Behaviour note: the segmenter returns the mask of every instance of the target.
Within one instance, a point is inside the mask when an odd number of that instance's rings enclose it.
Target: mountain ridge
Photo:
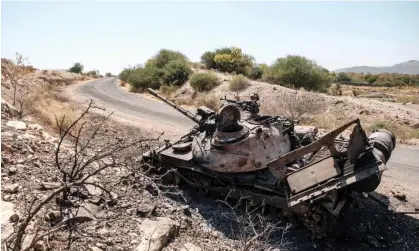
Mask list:
[[[369,66],[357,66],[345,68],[341,68],[333,71],[338,73],[340,72],[365,73],[371,73],[375,74],[386,73],[412,74],[419,74],[419,60],[409,60],[404,62],[396,64],[392,66],[375,67]]]

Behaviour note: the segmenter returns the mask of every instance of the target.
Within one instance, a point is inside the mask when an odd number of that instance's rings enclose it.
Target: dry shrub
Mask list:
[[[325,104],[324,100],[315,94],[305,91],[300,91],[285,93],[284,95],[273,97],[268,98],[264,100],[261,104],[261,113],[265,114],[274,115],[281,115],[289,118],[293,120],[297,120],[301,119],[304,115],[313,115],[319,113],[324,108]]]
[[[215,111],[218,111],[222,104],[220,98],[215,95],[216,94],[203,94],[196,98],[197,102],[197,106],[201,106],[202,105],[207,107]]]
[[[231,81],[229,82],[228,89],[231,91],[235,92],[239,92],[245,89],[250,85],[250,80],[249,82],[248,78],[241,74],[233,77]]]
[[[124,87],[126,86],[126,82],[122,81],[121,80],[120,84],[123,88]]]
[[[342,94],[342,89],[340,84],[338,82],[337,84],[333,84],[330,88],[331,89],[329,89],[332,95],[337,96],[341,96]]]
[[[196,91],[200,92],[204,92],[209,91],[220,84],[221,84],[220,80],[217,75],[213,72],[206,72],[204,73],[197,73],[192,75],[189,81],[190,81],[190,86]]]
[[[64,116],[64,125],[67,125],[76,118],[79,114],[73,105],[70,103],[68,98],[61,94],[56,86],[50,84],[42,88],[37,89],[30,97],[30,102],[27,102],[31,105],[26,108],[29,112],[43,123],[48,126],[56,126],[56,116],[60,121]]]
[[[172,95],[178,88],[177,86],[171,85],[162,85],[159,90],[160,90],[160,91],[163,95],[168,96]]]
[[[417,96],[401,96],[397,98],[396,102],[402,103],[407,104],[405,103],[419,104],[419,97]]]

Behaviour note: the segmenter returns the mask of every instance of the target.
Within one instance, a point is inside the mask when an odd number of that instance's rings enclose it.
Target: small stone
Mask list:
[[[62,216],[60,211],[50,211],[50,213],[49,211],[45,217],[45,219],[46,221],[57,222],[62,220]]]
[[[6,164],[10,164],[11,163],[11,159],[10,158],[6,156],[2,156],[2,161]]]
[[[103,251],[101,248],[94,246],[90,247],[89,247],[91,251]]]
[[[202,249],[201,248],[197,246],[192,243],[186,243],[182,246],[185,246],[180,250],[183,251],[202,251]]]
[[[15,223],[13,222],[18,222],[20,217],[19,216],[18,214],[14,214],[10,216],[9,221]]]
[[[101,249],[106,250],[107,249],[107,245],[103,243],[99,243],[99,242],[94,245],[98,247]]]
[[[3,153],[3,151],[11,153],[9,152],[12,152],[12,148],[11,146],[6,144],[2,142],[1,145],[1,150]]]
[[[15,135],[11,132],[1,132],[1,135],[3,139],[6,138],[11,138]]]
[[[409,126],[414,129],[419,129],[419,121],[418,123],[414,123]]]
[[[141,217],[144,217],[151,212],[154,208],[152,205],[143,203],[141,204],[137,207],[136,213]]]
[[[34,154],[35,153],[33,149],[32,149],[29,145],[26,147],[28,152],[32,154]]]
[[[18,192],[21,188],[21,186],[17,183],[13,183],[15,184],[8,184],[3,187],[3,191],[6,193],[10,193],[13,194]]]
[[[3,195],[2,198],[4,201],[11,201],[12,200],[12,196],[10,195]]]
[[[12,175],[16,173],[17,171],[16,167],[10,167],[8,170],[8,175]]]
[[[45,190],[49,190],[58,188],[62,185],[58,182],[42,182],[41,184],[41,188]]]
[[[362,109],[358,112],[361,116],[362,114],[369,115],[370,115],[370,112],[369,111],[365,109]]]
[[[46,250],[45,246],[41,243],[36,243],[33,248],[34,251],[44,251]]]
[[[126,213],[129,215],[133,215],[136,211],[136,209],[132,208],[128,208],[127,210],[126,208]]]
[[[138,239],[134,239],[130,241],[131,246],[132,245],[135,244],[139,244],[140,243]]]
[[[26,123],[25,123],[21,121],[8,121],[6,125],[6,126],[16,128],[14,129],[21,130],[26,130]]]
[[[159,251],[163,249],[163,248],[170,239],[176,237],[179,233],[179,224],[171,219],[162,217],[158,217],[153,220],[148,219],[144,219],[141,223],[139,227],[140,231],[142,232],[140,244],[135,250],[138,251]]]
[[[43,127],[41,125],[35,124],[31,124],[27,126],[31,129],[38,130],[43,130]]]
[[[406,201],[407,198],[405,194],[398,193],[394,195],[395,198],[402,201]]]

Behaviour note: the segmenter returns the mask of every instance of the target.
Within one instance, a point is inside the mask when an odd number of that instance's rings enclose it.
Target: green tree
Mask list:
[[[189,76],[192,72],[192,71],[186,62],[182,60],[177,59],[169,62],[166,64],[163,70],[162,84],[179,86],[183,84],[188,80]]]
[[[112,73],[108,72],[104,75],[107,77],[112,77]]]
[[[338,73],[338,74],[336,78],[337,81],[350,81],[352,80],[348,75],[347,73],[342,72]]]
[[[69,70],[69,72],[75,73],[77,74],[81,74],[83,72],[84,66],[80,63],[78,62],[74,64]]]
[[[139,68],[135,70],[129,75],[128,82],[131,86],[141,91],[149,87],[155,89],[159,89],[161,84],[160,73],[157,68],[153,67],[146,67],[144,68]]]
[[[99,77],[100,74],[98,70],[92,70],[86,73],[88,76],[91,76],[95,78]]]
[[[161,49],[158,53],[147,61],[145,65],[147,67],[155,67],[161,69],[165,67],[170,61],[179,60],[186,62],[188,62],[188,58],[183,54],[181,52],[165,49]]]
[[[225,72],[241,74],[248,76],[251,74],[252,68],[254,64],[254,58],[250,55],[244,54],[240,48],[234,47],[223,47],[225,48],[220,48],[213,51],[208,51],[204,53],[201,57],[201,63],[203,63],[207,69],[216,69]]]
[[[204,68],[210,69],[214,69],[216,68],[216,64],[214,60],[216,53],[211,51],[206,51],[201,57],[201,63],[206,67]]]
[[[326,72],[324,68],[320,66],[314,61],[302,56],[294,55],[289,55],[285,57],[277,59],[273,65],[268,68],[263,77],[264,80],[272,84],[276,84],[294,88],[304,88],[308,90],[326,91],[330,85],[330,80],[328,72]]]

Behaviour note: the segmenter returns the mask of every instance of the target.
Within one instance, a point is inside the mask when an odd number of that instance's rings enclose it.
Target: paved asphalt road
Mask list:
[[[148,127],[152,129],[163,128],[172,132],[176,135],[181,135],[188,132],[190,127],[195,124],[167,104],[136,94],[127,92],[117,85],[117,78],[105,78],[77,85],[70,86],[68,90],[70,95],[76,98],[80,102],[88,102],[91,98],[98,104],[108,110],[114,111],[115,116],[130,123],[140,123],[141,126]],[[400,180],[419,184],[419,148],[411,148],[403,146],[397,146],[393,152],[388,165],[389,169],[383,175]]]

